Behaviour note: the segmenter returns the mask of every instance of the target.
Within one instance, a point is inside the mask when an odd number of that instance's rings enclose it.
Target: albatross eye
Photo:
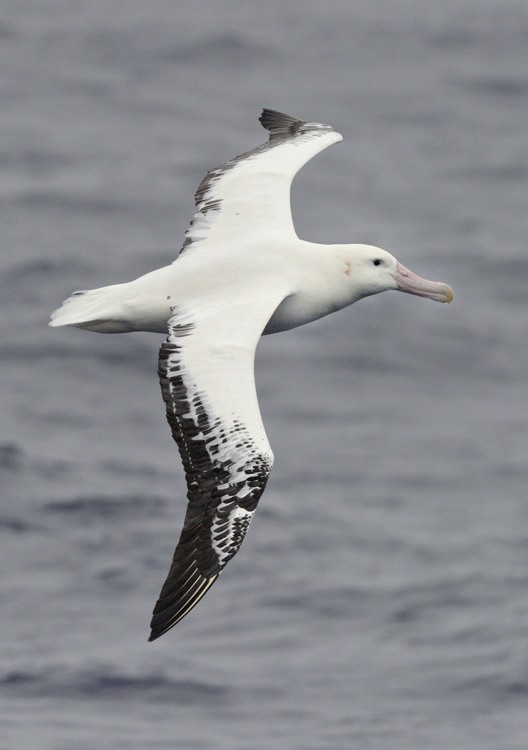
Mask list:
[[[383,261],[380,259],[376,259],[372,261],[373,265],[378,266],[382,265]]]

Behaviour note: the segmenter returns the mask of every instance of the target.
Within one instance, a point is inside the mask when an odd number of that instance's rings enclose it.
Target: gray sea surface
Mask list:
[[[454,750],[524,750],[528,745],[528,218],[528,5],[525,0],[268,0],[264,2],[143,0],[4,0],[0,17],[1,392],[2,396],[0,543],[0,750]],[[206,170],[266,140],[257,118],[263,105],[336,126],[346,139],[314,159],[294,181],[293,208],[299,236],[319,242],[361,241],[383,246],[420,275],[451,283],[456,300],[448,307],[400,294],[382,294],[307,327],[262,339],[256,365],[261,409],[277,462],[242,550],[193,613],[162,639],[147,645],[149,617],[177,541],[185,507],[184,476],[165,419],[156,373],[160,335],[107,336],[47,327],[49,313],[74,290],[124,281],[173,261],[193,211],[193,193]]]

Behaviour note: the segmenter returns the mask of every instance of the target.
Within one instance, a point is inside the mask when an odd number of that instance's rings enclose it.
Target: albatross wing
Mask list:
[[[196,191],[195,198],[197,210],[187,232],[182,251],[205,247],[203,240],[234,242],[257,233],[261,235],[265,233],[296,237],[290,209],[290,188],[292,180],[301,167],[319,152],[342,139],[342,135],[329,126],[321,123],[304,121],[273,110],[264,109],[260,118],[261,124],[271,133],[268,142],[250,151],[232,159],[222,166],[208,172]]]
[[[239,549],[271,470],[273,457],[262,423],[255,388],[253,367],[256,345],[264,327],[278,305],[291,292],[282,281],[263,281],[258,290],[241,291],[234,298],[212,293],[189,308],[176,307],[169,323],[169,335],[159,351],[159,376],[169,424],[180,453],[186,475],[188,504],[183,528],[168,575],[153,612],[151,640],[156,639],[182,619],[198,602],[212,585],[223,568]]]

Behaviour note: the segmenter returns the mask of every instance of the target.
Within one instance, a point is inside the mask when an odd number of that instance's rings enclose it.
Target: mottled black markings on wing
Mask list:
[[[169,425],[179,449],[186,477],[188,504],[182,532],[176,548],[171,566],[153,613],[150,641],[156,639],[180,621],[198,602],[212,585],[229,560],[236,554],[246,534],[252,515],[265,488],[271,468],[270,458],[259,451],[244,424],[236,420],[226,425],[209,413],[199,388],[185,368],[184,339],[193,334],[194,326],[188,323],[183,325],[172,325],[169,337],[160,349],[158,372]]]
[[[185,239],[180,254],[184,252],[195,240],[193,236],[193,229],[200,218],[205,218],[208,212],[221,210],[222,202],[221,198],[213,198],[208,195],[224,174],[235,167],[242,161],[268,151],[276,146],[291,142],[298,136],[309,132],[320,133],[332,131],[332,127],[319,123],[311,123],[271,109],[263,109],[259,120],[263,127],[270,132],[269,140],[255,148],[231,159],[221,166],[209,171],[200,184],[195,194],[195,203],[197,210],[185,235]]]

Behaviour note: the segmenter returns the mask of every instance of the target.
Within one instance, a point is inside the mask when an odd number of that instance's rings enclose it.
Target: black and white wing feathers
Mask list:
[[[202,181],[195,194],[196,212],[186,235],[182,251],[202,249],[212,241],[217,245],[223,242],[232,242],[247,233],[295,235],[290,206],[290,188],[292,180],[301,167],[322,150],[341,140],[342,136],[330,126],[315,122],[309,122],[269,109],[264,109],[259,119],[261,123],[270,133],[269,141],[250,151],[232,159],[225,164],[210,171]]]
[[[234,275],[249,271],[244,259],[264,247],[280,246],[296,238],[290,210],[290,185],[297,171],[320,151],[343,138],[328,125],[305,121],[265,108],[259,120],[270,133],[268,142],[209,172],[199,186],[195,196],[197,210],[187,232],[181,255],[214,252],[221,264],[206,293],[199,284],[196,299],[193,293],[173,311],[167,341],[162,345],[159,358],[159,375],[169,423],[180,452],[187,481],[188,506],[182,531],[168,576],[153,613],[151,641],[180,621],[203,596],[241,545],[271,470],[273,456],[264,431],[256,397],[253,370],[254,353],[260,335],[279,304],[294,291],[284,279],[261,263],[254,266],[255,277],[232,280]],[[226,272],[226,258],[240,257],[239,263]],[[222,282],[214,288],[220,274]]]
[[[153,612],[151,640],[157,638],[176,624],[194,607],[216,580],[221,571],[238,550],[244,538],[272,467],[273,457],[262,423],[255,390],[253,367],[255,347],[264,327],[278,305],[290,291],[276,283],[245,299],[209,299],[191,312],[176,308],[169,324],[169,336],[159,351],[159,376],[169,424],[178,447],[186,476],[188,504],[183,527],[170,569]]]

